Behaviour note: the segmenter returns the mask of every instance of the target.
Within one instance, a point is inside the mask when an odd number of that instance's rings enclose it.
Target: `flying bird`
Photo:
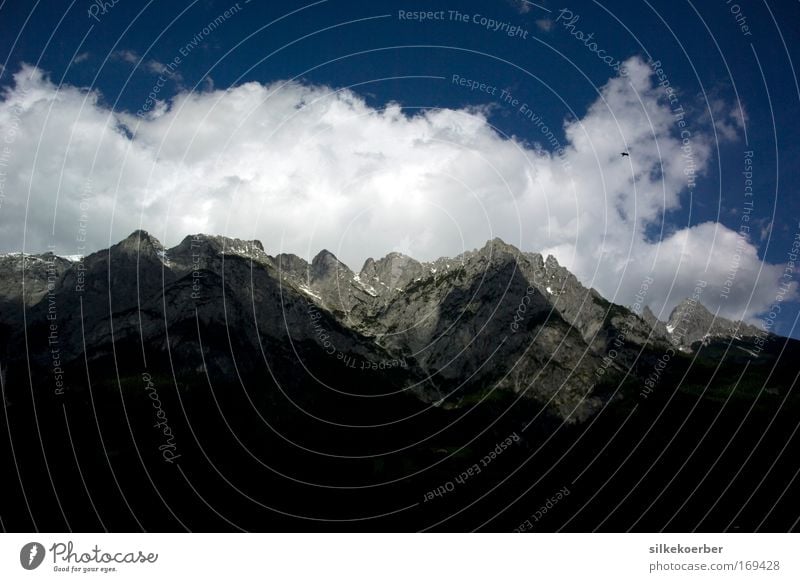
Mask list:
[[[619,154],[623,157],[627,157],[625,156],[629,157],[629,153],[627,152],[622,152]]]

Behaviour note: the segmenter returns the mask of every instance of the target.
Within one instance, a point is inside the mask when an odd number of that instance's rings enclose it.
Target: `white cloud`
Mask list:
[[[141,59],[140,55],[136,52],[131,50],[119,50],[114,53],[113,57],[128,63],[133,64],[138,63]]]
[[[64,254],[76,253],[78,233],[85,222],[89,249],[103,248],[142,226],[170,245],[191,233],[206,232],[261,240],[270,253],[293,252],[308,257],[325,247],[357,269],[365,258],[398,249],[423,259],[456,254],[498,236],[524,249],[553,254],[583,281],[617,303],[630,304],[644,277],[654,271],[658,283],[647,300],[663,317],[703,279],[710,283],[702,301],[729,317],[753,316],[772,302],[781,266],[761,264],[755,247],[721,224],[708,223],[690,228],[669,225],[660,241],[646,235],[659,229],[665,213],[680,207],[688,166],[675,131],[675,122],[643,62],[634,58],[627,63],[628,77],[611,79],[583,119],[566,124],[563,157],[497,134],[486,121],[486,110],[432,110],[408,117],[395,103],[376,111],[351,92],[295,83],[245,84],[232,89],[180,94],[147,119],[107,110],[96,93],[68,86],[55,87],[41,72],[25,65],[15,76],[16,83],[0,104],[0,129],[19,119],[6,177],[0,240],[1,248],[42,250],[53,241]],[[699,172],[707,166],[712,144],[696,132],[691,145],[692,160]],[[737,262],[728,299],[718,292]],[[89,202],[81,207],[81,196],[90,193]]]
[[[89,59],[91,55],[88,51],[87,52],[83,52],[76,55],[73,60],[72,63],[75,65],[79,64]]]
[[[748,119],[747,113],[745,109],[736,105],[729,105],[721,98],[714,96],[707,100],[707,108],[701,119],[706,122],[710,122],[713,116],[713,123],[716,130],[717,139],[723,142],[728,142],[737,140]]]
[[[183,77],[180,73],[172,69],[160,61],[154,59],[144,60],[137,52],[125,49],[117,51],[113,53],[113,58],[131,64],[137,65],[139,71],[155,75],[161,75],[172,80],[182,88]],[[81,62],[76,59],[75,62]]]

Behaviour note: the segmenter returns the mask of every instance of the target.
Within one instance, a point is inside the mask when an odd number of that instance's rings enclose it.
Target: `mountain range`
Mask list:
[[[335,346],[335,355],[341,362],[363,362],[365,367],[399,361],[414,379],[412,390],[423,400],[454,406],[475,389],[491,386],[545,401],[553,412],[574,420],[586,419],[603,401],[596,389],[597,370],[621,376],[642,350],[675,346],[689,354],[698,342],[764,336],[751,325],[715,317],[698,302],[687,299],[673,310],[666,324],[658,321],[646,306],[637,313],[609,302],[592,289],[587,289],[551,256],[524,253],[496,238],[482,248],[425,264],[399,253],[368,260],[357,274],[328,251],[320,251],[310,263],[292,254],[267,255],[260,242],[201,235],[190,236],[169,250],[147,232],[137,231],[116,245],[85,258],[13,254],[0,258],[2,319],[8,346],[15,346],[24,327],[21,308],[26,307],[27,332],[54,321],[65,364],[86,354],[92,360],[111,352],[113,341],[136,335],[168,352],[167,334],[172,329],[193,328],[196,317],[202,326],[219,326],[255,332],[233,338],[257,350],[261,338],[288,345],[315,344],[324,351]],[[611,352],[615,354],[611,370],[602,361]],[[210,364],[233,371],[212,356]],[[14,362],[14,353],[6,353],[3,361]]]
[[[645,430],[661,418],[665,406],[679,407],[676,420],[723,401],[764,415],[779,400],[792,402],[795,371],[787,354],[800,354],[796,341],[769,335],[750,325],[713,316],[696,297],[685,299],[663,323],[641,302],[626,307],[609,302],[550,257],[522,251],[497,239],[454,257],[424,263],[399,253],[366,261],[358,274],[324,249],[309,262],[293,254],[268,255],[261,242],[193,234],[171,249],[141,229],[113,246],[84,257],[16,253],[0,256],[0,361],[6,410],[36,419],[31,425],[5,419],[11,439],[9,458],[41,488],[53,482],[53,462],[74,476],[78,451],[92,451],[102,466],[84,469],[72,503],[88,494],[86,472],[126,497],[118,472],[148,491],[140,506],[152,505],[155,474],[181,503],[187,503],[185,484],[159,454],[168,449],[196,474],[216,458],[212,476],[196,477],[218,498],[225,498],[229,474],[236,474],[255,489],[285,503],[280,528],[297,512],[347,508],[348,514],[384,510],[389,498],[406,508],[462,464],[464,455],[524,429],[523,445],[504,458],[509,467],[546,445],[563,447],[593,430],[610,438],[622,429],[615,422],[644,409],[629,426]],[[150,427],[151,403],[142,393],[155,390],[174,442]],[[227,508],[258,529],[265,529],[238,501]],[[401,521],[403,528],[419,529],[437,509]],[[131,509],[118,501],[110,512],[129,528]],[[376,487],[385,481],[394,496],[358,494]],[[299,494],[291,482],[316,483],[313,495]],[[256,462],[270,477],[256,478],[242,469]],[[50,529],[60,529],[55,507],[66,513],[56,492]],[[166,512],[154,527],[171,530],[177,522]],[[565,465],[553,474],[560,488],[570,469]],[[616,454],[588,446],[584,455]],[[343,492],[346,499],[332,502],[328,494]],[[22,523],[27,519],[21,505],[15,511]],[[146,479],[131,468],[145,466]],[[513,530],[514,517],[502,526]],[[194,511],[209,515],[208,505]]]

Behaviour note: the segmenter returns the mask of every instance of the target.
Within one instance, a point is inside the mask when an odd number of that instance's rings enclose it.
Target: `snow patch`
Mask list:
[[[256,245],[246,245],[244,246],[236,245],[224,247],[223,254],[228,254],[240,256],[247,258],[254,259],[258,257],[259,253],[264,253]]]
[[[353,278],[354,283],[356,287],[362,290],[368,294],[373,297],[377,297],[378,294],[372,286],[364,284],[360,279],[359,275],[355,275]]]
[[[165,250],[158,250],[157,249],[156,254],[165,266],[169,267],[170,265],[170,261]]]
[[[322,299],[319,295],[315,293],[304,284],[300,284],[298,287],[301,291],[310,296],[313,297],[318,300],[322,301]]]

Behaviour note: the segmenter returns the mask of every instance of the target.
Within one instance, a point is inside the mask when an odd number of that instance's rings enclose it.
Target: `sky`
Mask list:
[[[0,2],[0,250],[83,255],[116,242],[141,227],[169,246],[197,232],[261,240],[268,253],[292,252],[309,259],[325,247],[357,271],[366,259],[397,251],[425,260],[457,255],[497,236],[523,250],[553,255],[582,281],[616,303],[631,305],[643,282],[651,280],[645,301],[662,320],[702,282],[702,304],[726,317],[770,324],[775,332],[799,338],[796,257],[800,232],[799,190],[800,94],[796,72],[800,2],[778,2],[529,2],[513,0],[354,3],[336,0],[310,2],[222,1]]]

